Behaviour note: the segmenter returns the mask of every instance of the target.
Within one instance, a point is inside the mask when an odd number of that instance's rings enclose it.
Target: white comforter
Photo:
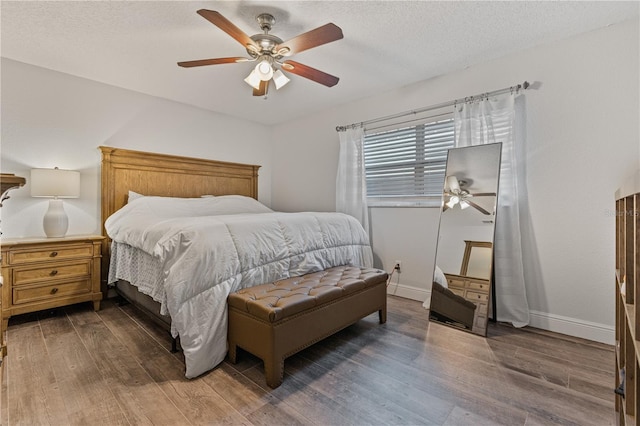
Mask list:
[[[372,254],[367,235],[360,224],[350,216],[338,213],[279,213],[257,207],[247,210],[256,212],[235,214],[234,208],[220,208],[222,197],[186,200],[168,204],[159,197],[144,197],[130,203],[114,214],[105,223],[106,231],[113,241],[130,245],[156,257],[163,266],[165,300],[161,301],[172,318],[172,335],[179,335],[186,361],[186,378],[195,377],[213,368],[224,359],[227,349],[227,295],[243,288],[345,264],[372,267]]]

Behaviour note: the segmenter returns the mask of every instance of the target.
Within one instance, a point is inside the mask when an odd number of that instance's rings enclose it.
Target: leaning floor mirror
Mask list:
[[[493,251],[495,224],[498,219],[496,214],[501,152],[501,143],[472,146],[450,149],[447,160],[433,283],[430,304],[430,320],[438,322],[486,337],[488,321],[491,316]]]

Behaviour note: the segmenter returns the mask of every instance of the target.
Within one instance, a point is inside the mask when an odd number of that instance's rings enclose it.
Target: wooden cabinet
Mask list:
[[[100,264],[102,236],[71,236],[60,238],[26,238],[5,240],[1,240],[3,285],[2,289],[2,335],[4,340],[9,318],[14,315],[58,307],[81,302],[93,301],[95,311],[99,309],[102,294],[100,288]]]
[[[490,285],[490,281],[485,279],[445,273],[447,280],[449,289],[454,293],[463,297],[467,300],[473,302],[477,306],[474,317],[474,321],[472,331],[484,334],[487,325]]]
[[[640,397],[639,393],[640,373],[640,347],[639,343],[640,335],[640,172],[633,177],[620,189],[616,193],[616,206],[615,210],[616,228],[616,273],[615,277],[616,301],[616,398],[615,403],[617,423],[621,425],[637,425],[640,414]]]

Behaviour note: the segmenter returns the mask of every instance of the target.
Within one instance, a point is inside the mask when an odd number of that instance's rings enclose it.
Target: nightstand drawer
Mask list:
[[[453,278],[451,277],[447,277],[447,280],[449,288],[456,287],[460,288],[464,288],[465,287],[465,283],[464,280],[460,279]]]
[[[466,299],[475,302],[488,302],[488,294],[479,293],[470,291],[467,291],[466,295]]]
[[[70,262],[62,263],[58,262],[46,263],[35,266],[25,266],[13,268],[13,285],[18,286],[57,279],[82,278],[91,276],[91,260],[77,262]]]
[[[482,283],[473,281],[469,281],[468,285],[469,289],[477,290],[481,292],[488,292],[489,290],[489,284],[487,283]]]
[[[45,249],[41,248],[35,249],[13,250],[9,252],[9,264],[16,265],[43,261],[60,260],[83,258],[91,258],[93,255],[93,244],[77,244],[79,245],[53,246]]]
[[[91,291],[91,279],[61,282],[53,284],[41,286],[26,286],[13,289],[12,302],[15,305],[23,304],[45,300],[49,301],[59,297],[87,293]]]

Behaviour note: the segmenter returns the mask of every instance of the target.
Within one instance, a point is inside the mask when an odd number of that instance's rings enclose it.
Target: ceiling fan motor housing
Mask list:
[[[256,50],[256,46],[247,45],[247,52],[254,58],[255,58],[261,55],[269,55],[275,59],[279,59],[284,55],[290,51],[285,47],[276,52],[276,47],[283,43],[283,40],[276,36],[268,33],[272,28],[276,21],[273,15],[266,13],[262,13],[257,16],[256,19],[260,27],[265,32],[261,34],[256,34],[250,37],[256,44],[259,50]]]

